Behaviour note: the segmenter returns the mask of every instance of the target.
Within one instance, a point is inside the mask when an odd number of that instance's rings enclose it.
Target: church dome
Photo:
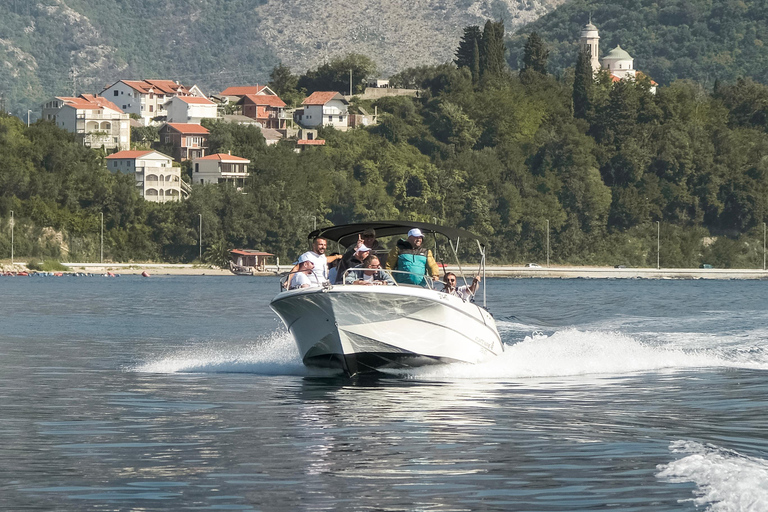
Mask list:
[[[619,45],[609,52],[603,59],[616,60],[633,60],[633,58],[624,50]]]

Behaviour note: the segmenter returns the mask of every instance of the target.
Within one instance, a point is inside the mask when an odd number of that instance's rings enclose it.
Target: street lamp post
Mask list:
[[[547,240],[546,238],[547,243],[546,248],[547,246],[547,267],[551,266],[550,265],[550,222],[547,218],[546,222],[547,224]]]
[[[199,261],[202,262],[202,216],[203,215],[199,214]]]
[[[103,263],[103,239],[104,229],[103,216],[103,212],[100,212],[101,227],[100,246],[100,263],[104,264]]]
[[[657,270],[661,269],[660,268],[660,223],[661,222],[657,221]]]
[[[11,231],[11,263],[13,266],[14,262],[14,227],[15,223],[14,218],[14,212],[15,211],[11,210],[11,219],[10,223]]]

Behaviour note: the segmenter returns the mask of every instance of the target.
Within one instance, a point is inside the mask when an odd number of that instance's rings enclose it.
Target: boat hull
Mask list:
[[[358,286],[353,285],[325,288],[310,288],[280,293],[269,305],[279,315],[294,338],[305,365],[340,369],[351,375],[389,368],[402,369],[435,364],[461,362],[476,363],[503,352],[503,347],[492,316],[482,308],[453,296],[421,288]]]

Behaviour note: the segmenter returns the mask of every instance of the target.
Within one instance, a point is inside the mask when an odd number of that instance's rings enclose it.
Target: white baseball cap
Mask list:
[[[363,244],[355,251],[357,253],[368,252],[372,250],[365,245]]]
[[[412,228],[408,233],[408,237],[419,237],[423,238],[424,236],[422,232],[419,228]]]
[[[309,261],[313,263],[311,260],[310,256],[306,253],[302,253],[304,254],[300,255],[296,263],[296,264],[300,264],[304,262]]]

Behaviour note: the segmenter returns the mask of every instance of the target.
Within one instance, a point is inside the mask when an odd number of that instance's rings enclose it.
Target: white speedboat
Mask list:
[[[305,365],[340,369],[350,376],[389,368],[401,369],[441,363],[477,363],[503,352],[503,346],[492,316],[484,307],[428,287],[405,285],[392,286],[330,285],[283,291],[272,300],[270,306],[281,318],[293,336]],[[379,238],[407,232],[411,227],[418,227],[425,233],[437,233],[459,237],[474,236],[465,231],[421,223],[397,221],[338,226],[312,232],[310,238],[318,236],[339,242],[349,242],[367,228],[375,228]],[[484,270],[484,250],[479,243],[481,252]]]

